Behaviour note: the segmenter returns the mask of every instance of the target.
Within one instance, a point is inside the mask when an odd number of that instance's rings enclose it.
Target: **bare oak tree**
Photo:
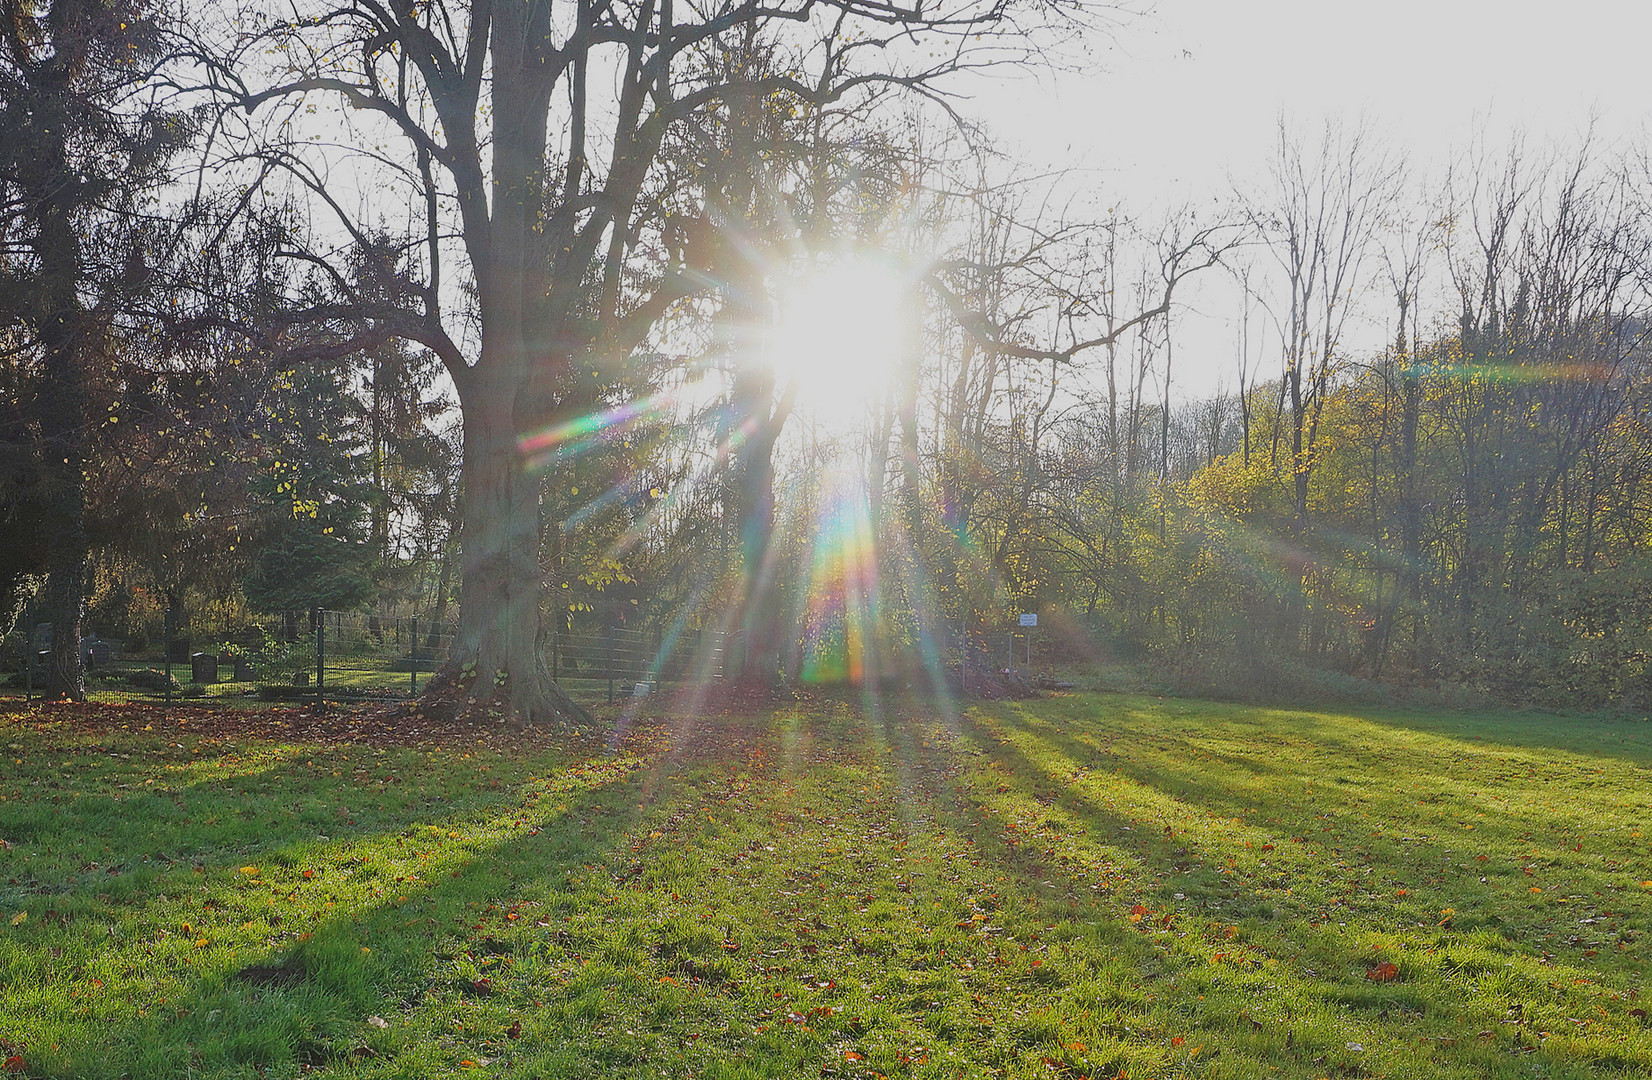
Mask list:
[[[217,87],[252,121],[247,152],[298,181],[328,231],[363,247],[382,223],[403,244],[376,295],[361,295],[337,269],[336,251],[298,251],[339,287],[339,312],[354,311],[350,332],[329,348],[357,348],[394,335],[419,343],[440,357],[457,390],[463,417],[462,582],[458,632],[447,673],[469,672],[507,688],[511,712],[524,719],[578,718],[583,711],[557,690],[541,657],[540,478],[523,469],[519,439],[575,421],[611,392],[616,371],[674,305],[718,286],[697,251],[667,251],[670,228],[698,215],[693,177],[667,171],[662,153],[673,133],[743,101],[775,99],[801,111],[897,91],[939,98],[938,82],[948,75],[1026,56],[1040,27],[1072,29],[1070,9],[1036,0],[954,0],[906,5],[879,0],[572,0],[564,4],[449,0],[345,0],[341,3],[300,3],[278,19],[238,12],[228,51],[215,62]],[[723,61],[758,44],[774,59],[761,73]]]

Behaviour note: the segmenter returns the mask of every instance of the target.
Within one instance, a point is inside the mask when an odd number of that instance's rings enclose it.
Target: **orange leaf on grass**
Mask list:
[[[6,1072],[26,1072],[28,1068],[25,1061],[21,1055],[14,1054],[4,1060],[3,1065],[0,1065]]]
[[[1376,982],[1387,982],[1396,980],[1399,976],[1398,966],[1391,962],[1385,961],[1367,970],[1365,974],[1365,979]]]

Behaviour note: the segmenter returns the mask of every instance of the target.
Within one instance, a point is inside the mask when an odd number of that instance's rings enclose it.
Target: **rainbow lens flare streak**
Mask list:
[[[517,444],[526,470],[535,471],[574,457],[594,447],[619,440],[638,427],[641,421],[664,413],[683,399],[684,390],[673,389],[602,411],[585,415],[520,436]]]
[[[819,519],[811,557],[804,626],[804,662],[800,673],[804,681],[817,683],[848,681],[859,685],[867,678],[869,653],[878,640],[879,576],[877,545],[864,488],[839,467],[835,469]]]

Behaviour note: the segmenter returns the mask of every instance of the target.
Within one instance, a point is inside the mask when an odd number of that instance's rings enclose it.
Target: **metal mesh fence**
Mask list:
[[[388,700],[415,697],[451,654],[454,625],[420,617],[320,611],[217,626],[193,619],[187,633],[165,626],[132,642],[82,641],[90,692],[112,692],[134,697],[228,698],[238,696],[268,700]],[[728,637],[720,630],[676,627],[654,631],[615,626],[586,631],[558,631],[546,636],[545,661],[554,678],[570,695],[587,702],[609,700],[685,681],[722,678]],[[50,628],[25,621],[0,644],[0,696],[32,696],[44,683],[43,651],[50,647]]]
[[[415,696],[447,657],[453,641],[453,626],[413,617],[399,618],[330,611],[318,612],[316,677],[321,687],[339,696],[396,698]]]
[[[451,654],[455,626],[425,617],[322,611],[233,620],[197,615],[183,632],[164,625],[129,642],[83,639],[82,654],[88,665],[88,690],[137,697],[245,697],[276,701],[401,699],[417,696]],[[547,669],[568,694],[586,703],[606,701],[692,682],[703,684],[723,677],[737,649],[734,634],[679,623],[664,627],[604,626],[550,632],[542,642]],[[1048,660],[1046,631],[1006,621],[974,625],[967,636],[954,619],[936,626],[934,639],[920,656],[907,656],[915,685],[932,676],[918,672],[920,661],[955,685],[978,686],[1024,682]],[[50,647],[50,626],[27,619],[0,644],[0,697],[32,695],[45,683],[42,652]]]
[[[585,699],[607,698],[651,691],[658,685],[722,678],[728,645],[726,633],[712,629],[693,629],[674,632],[638,630],[624,627],[609,627],[597,632],[557,632],[551,636],[548,660],[554,679],[571,695]]]

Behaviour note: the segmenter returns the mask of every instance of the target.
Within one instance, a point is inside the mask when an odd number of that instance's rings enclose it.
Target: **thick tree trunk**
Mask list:
[[[87,452],[85,359],[87,319],[76,284],[80,276],[80,243],[67,210],[48,200],[42,213],[37,248],[41,261],[46,309],[39,332],[46,356],[37,407],[44,451],[45,512],[42,537],[50,550],[42,616],[53,626],[52,647],[45,675],[46,696],[83,702],[85,691],[80,645],[89,549],[84,510],[84,483]],[[67,167],[58,159],[50,175],[60,175]]]
[[[777,603],[779,596],[774,587],[775,572],[770,558],[774,528],[773,463],[766,459],[756,463],[742,484],[751,506],[742,530],[741,625],[747,644],[744,663],[740,676],[741,681],[771,684],[779,681],[782,650],[783,619]]]
[[[78,539],[60,534],[60,544],[53,548],[41,612],[52,625],[52,645],[46,666],[44,691],[47,697],[79,701],[85,701],[84,673],[80,645],[84,604],[84,587],[88,562],[85,532],[82,526],[78,531]]]
[[[501,691],[514,718],[523,722],[590,722],[590,713],[571,699],[554,683],[542,650],[541,573],[539,562],[540,512],[540,479],[523,468],[517,449],[515,426],[510,409],[500,407],[500,395],[492,395],[466,413],[463,463],[461,587],[458,626],[444,678],[432,681],[435,686],[474,678],[472,696],[480,700]]]
[[[52,347],[48,362],[47,391],[42,394],[42,431],[45,436],[49,492],[43,529],[48,548],[48,574],[39,616],[53,626],[52,646],[45,674],[45,691],[48,697],[82,701],[86,698],[80,646],[89,546],[84,517],[83,476],[85,456],[80,379],[71,371],[58,370],[57,365],[73,365],[74,358]],[[72,353],[72,343],[65,346],[65,353]]]
[[[750,432],[735,451],[733,463],[735,514],[740,539],[741,572],[737,602],[738,624],[746,644],[738,676],[741,682],[769,685],[779,681],[785,620],[779,608],[780,594],[774,589],[776,574],[772,556],[775,516],[773,452],[786,416],[773,405],[774,379],[771,369],[755,364],[736,376],[732,402],[733,426]]]
[[[568,389],[568,357],[547,351],[547,342],[575,340],[579,335],[558,333],[577,317],[578,280],[557,275],[557,244],[569,242],[568,219],[557,222],[547,217],[545,146],[554,64],[547,63],[549,8],[507,4],[494,11],[489,52],[492,64],[491,196],[485,209],[477,202],[466,203],[465,240],[476,275],[482,342],[481,356],[459,386],[464,428],[460,542],[461,550],[458,625],[448,662],[426,692],[438,696],[457,683],[478,702],[499,696],[518,722],[590,722],[592,716],[557,687],[545,658],[540,555],[542,481],[524,467],[517,439],[553,419],[554,405]],[[574,123],[583,129],[583,108],[576,106]]]

